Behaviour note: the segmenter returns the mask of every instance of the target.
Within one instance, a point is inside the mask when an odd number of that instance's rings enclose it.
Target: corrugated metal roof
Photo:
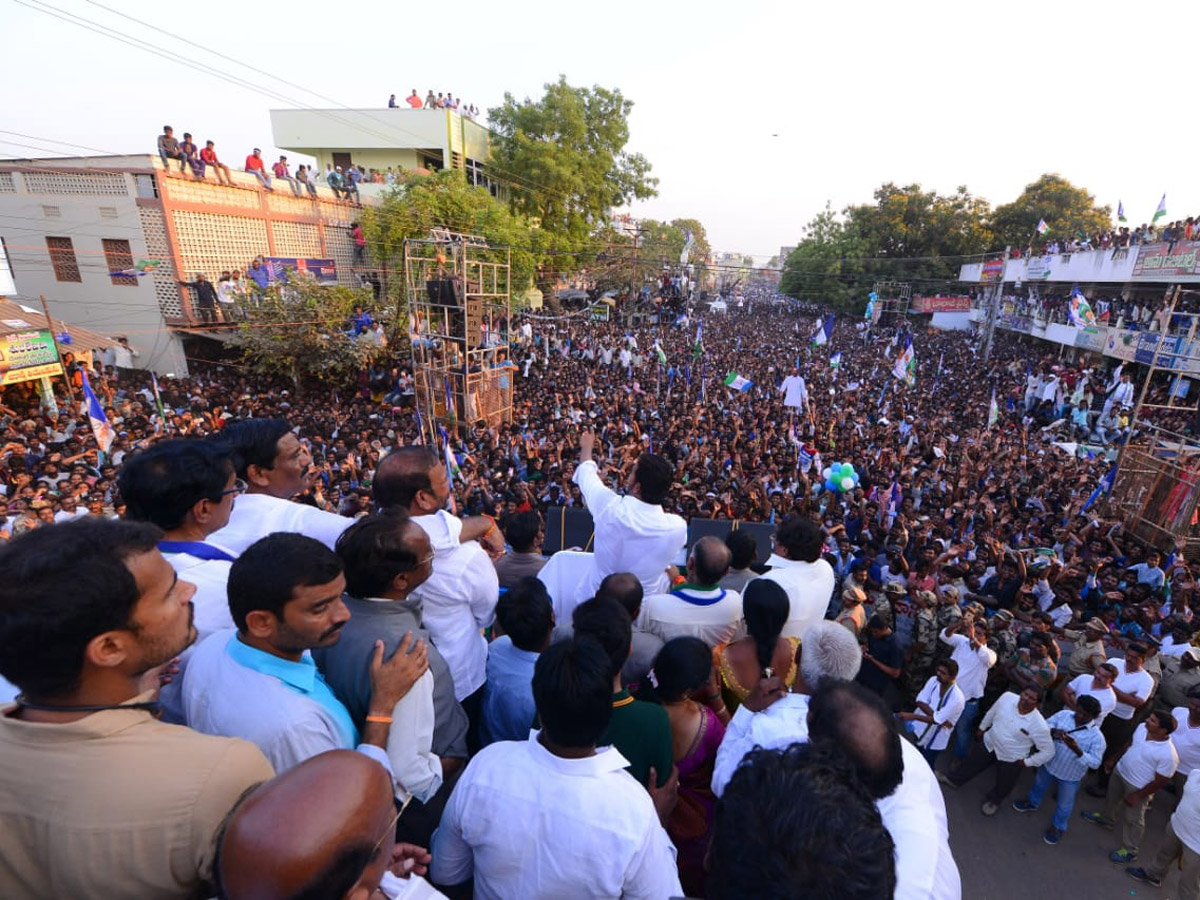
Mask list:
[[[0,297],[0,333],[5,334],[33,330],[47,329],[46,317],[42,312],[7,299]],[[57,336],[65,332],[71,336],[71,343],[60,348],[65,353],[73,349],[87,351],[96,351],[117,343],[113,338],[67,322],[51,315],[52,329]]]

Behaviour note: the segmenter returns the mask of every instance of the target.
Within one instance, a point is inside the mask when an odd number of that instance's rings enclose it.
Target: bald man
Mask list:
[[[687,581],[667,593],[648,596],[645,600],[636,626],[638,630],[654,634],[665,642],[680,636],[698,637],[712,647],[740,636],[744,629],[741,595],[737,591],[721,587],[719,583],[728,572],[731,562],[731,552],[722,539],[711,535],[699,539],[693,546],[687,560]]]
[[[337,898],[361,900],[379,896],[409,900],[444,897],[421,878],[431,857],[423,848],[394,843],[397,815],[392,797],[391,778],[382,766],[360,753],[336,749],[312,757],[255,790],[230,817],[221,842],[217,870],[221,896],[230,900],[253,900],[290,897]]]

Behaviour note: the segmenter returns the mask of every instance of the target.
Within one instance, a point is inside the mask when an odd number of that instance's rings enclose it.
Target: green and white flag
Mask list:
[[[659,342],[656,339],[654,347],[659,365],[666,365],[667,361],[667,357]]]
[[[1167,215],[1167,210],[1165,200],[1165,193],[1164,193],[1157,208],[1152,218],[1152,224],[1156,223],[1161,218]]]

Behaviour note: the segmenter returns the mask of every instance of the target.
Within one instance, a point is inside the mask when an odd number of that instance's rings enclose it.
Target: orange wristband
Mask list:
[[[369,723],[392,724],[394,719],[390,716],[383,716],[367,715],[364,720]]]

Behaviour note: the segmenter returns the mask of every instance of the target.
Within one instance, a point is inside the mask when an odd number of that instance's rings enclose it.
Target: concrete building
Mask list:
[[[165,173],[157,154],[0,161],[0,239],[18,299],[28,305],[44,294],[52,314],[107,335],[126,335],[139,354],[137,364],[161,373],[187,373],[186,342],[205,334],[191,300],[191,291],[177,283],[202,272],[215,283],[223,270],[245,270],[256,256],[321,267],[327,278],[348,284],[360,283],[353,270],[352,225],[359,209],[320,186],[316,199],[294,196],[287,184],[276,180],[273,194],[262,189],[253,176],[233,170],[231,187],[193,179],[174,168]],[[155,263],[142,274],[130,273],[143,261]]]
[[[314,157],[319,171],[324,173],[328,166],[347,168],[352,164],[367,172],[454,168],[464,170],[470,183],[493,187],[486,175],[490,133],[486,127],[449,109],[414,109],[406,107],[396,108],[312,110],[300,109],[278,109],[270,111],[274,144],[282,149]],[[366,183],[359,187],[365,193],[379,193],[386,185]]]
[[[1125,363],[1148,363],[1157,357],[1171,359],[1164,367],[1193,376],[1200,375],[1200,342],[1192,326],[1194,318],[1181,316],[1167,323],[1160,314],[1176,284],[1188,289],[1178,311],[1195,311],[1194,291],[1200,283],[1200,241],[1148,242],[1125,248],[1109,248],[1024,257],[1004,261],[998,257],[961,266],[959,280],[979,286],[968,315],[971,321],[983,328],[993,297],[997,305],[996,328],[1027,335],[1059,345],[1069,356],[1088,353]],[[1070,321],[1067,298],[1076,286],[1087,299],[1096,318],[1095,324],[1081,327]],[[938,313],[934,313],[933,325],[938,326]]]

